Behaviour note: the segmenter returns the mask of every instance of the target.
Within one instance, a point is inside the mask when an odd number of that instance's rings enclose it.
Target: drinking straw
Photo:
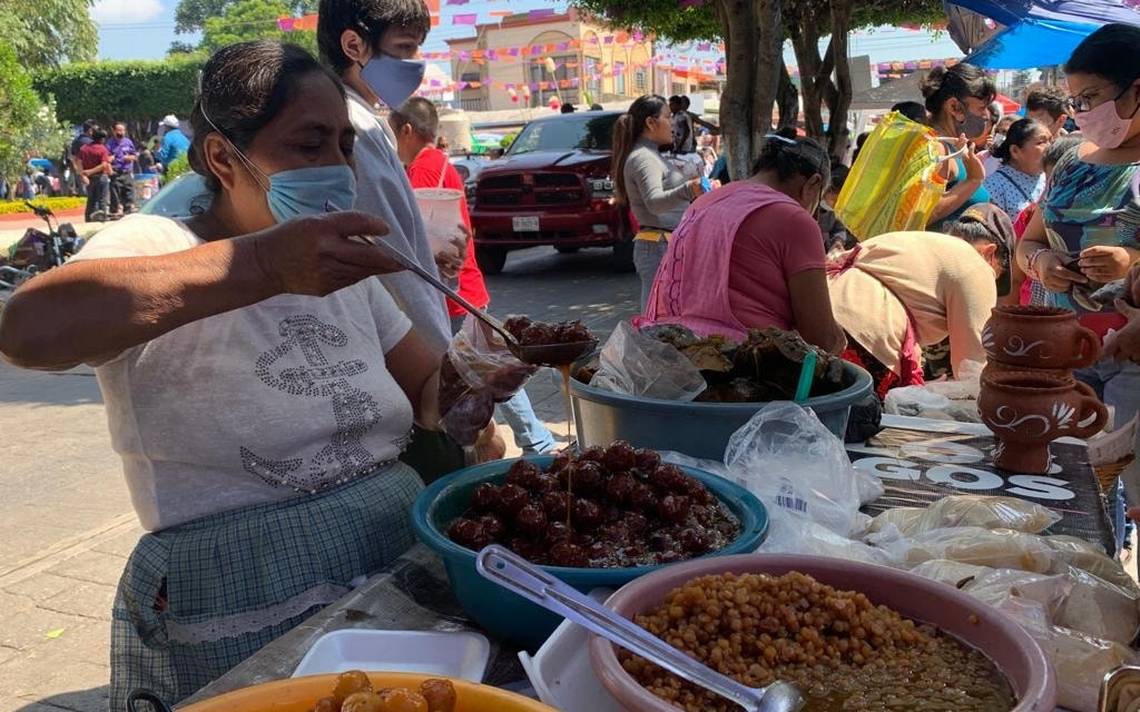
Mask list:
[[[814,377],[817,360],[817,354],[813,351],[809,350],[805,356],[801,368],[797,387],[794,399],[796,403],[804,403],[808,399]]]

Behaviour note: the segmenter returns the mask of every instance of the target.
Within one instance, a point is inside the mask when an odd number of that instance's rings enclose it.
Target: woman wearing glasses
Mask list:
[[[742,340],[749,329],[769,327],[798,331],[806,341],[833,353],[841,353],[846,341],[832,314],[825,271],[825,256],[819,227],[813,215],[829,182],[829,156],[813,139],[793,140],[770,134],[749,180],[735,182],[701,197],[690,207],[674,231],[651,291],[645,315],[638,320],[639,325],[680,324],[703,336],[716,334]]]
[[[1059,161],[1040,209],[1034,216],[1017,251],[1018,260],[1028,276],[1041,282],[1054,296],[1059,305],[1076,309],[1083,325],[1102,335],[1121,328],[1126,321],[1110,300],[1094,293],[1102,285],[1123,279],[1140,257],[1140,65],[1124,58],[1140,56],[1140,27],[1111,23],[1094,32],[1076,48],[1065,67],[1074,117],[1086,142]],[[1107,360],[1075,374],[1098,390],[1106,404],[1114,407],[1117,426],[1125,424],[1140,410],[1140,364]],[[1135,505],[1140,499],[1140,462],[1125,471],[1121,478],[1129,490],[1129,500]],[[1118,542],[1123,538],[1123,509],[1117,501]]]

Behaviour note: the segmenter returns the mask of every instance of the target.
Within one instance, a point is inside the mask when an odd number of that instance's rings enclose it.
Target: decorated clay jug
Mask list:
[[[1087,438],[1101,431],[1107,422],[1107,410],[1090,387],[1071,378],[1035,372],[991,372],[983,376],[978,405],[982,422],[993,432],[998,443],[995,453],[995,464],[1003,470],[1029,474],[1043,474],[1048,471],[1050,462],[1049,443],[1061,437]]]
[[[991,317],[982,333],[982,342],[990,361],[1013,367],[1052,370],[1065,370],[1089,366],[1100,357],[1100,340],[1094,332],[1079,325],[1074,312],[1062,308],[1031,306],[1000,306],[993,309]]]

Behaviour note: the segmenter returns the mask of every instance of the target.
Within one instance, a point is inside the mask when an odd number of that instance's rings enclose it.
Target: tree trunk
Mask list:
[[[818,46],[821,38],[818,23],[808,10],[793,23],[790,31],[793,47],[800,73],[800,90],[803,101],[803,110],[806,135],[815,138],[822,138],[824,133],[821,109],[823,101],[823,88],[818,78],[823,61],[820,56]]]
[[[792,80],[789,70],[785,63],[781,61],[781,70],[777,97],[778,115],[778,127],[794,127],[798,124],[799,106],[799,92]]]
[[[782,12],[782,0],[754,0],[757,50],[756,55],[756,74],[753,98],[753,123],[752,160],[758,155],[767,134],[772,131],[772,115],[778,91],[783,63],[782,48],[785,34]]]
[[[720,113],[723,138],[727,145],[726,149],[730,174],[736,181],[747,176],[752,154],[752,144],[751,133],[753,104],[751,100],[753,88],[755,84],[756,56],[755,25],[751,0],[718,0],[716,8],[723,30],[726,62],[726,81],[721,97]]]
[[[831,155],[836,158],[842,159],[846,153],[849,134],[847,126],[847,114],[851,104],[853,92],[848,54],[848,39],[851,22],[851,0],[831,0],[832,30],[829,55],[835,65],[835,80],[834,91],[829,99],[828,148]]]

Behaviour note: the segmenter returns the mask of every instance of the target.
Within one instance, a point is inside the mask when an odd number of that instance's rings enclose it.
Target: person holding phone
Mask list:
[[[1032,217],[1016,255],[1026,274],[1046,286],[1059,306],[1075,309],[1082,324],[1103,336],[1126,325],[1127,321],[1113,303],[1095,293],[1099,286],[1123,279],[1140,257],[1140,65],[1119,59],[1140,54],[1140,27],[1109,23],[1088,36],[1073,52],[1065,67],[1071,98],[1069,102],[1085,142],[1059,160],[1041,207]],[[1140,409],[1140,364],[1106,359],[1089,368],[1076,371],[1075,375],[1093,387],[1114,410],[1117,426],[1128,422]],[[1140,504],[1140,463],[1132,464],[1120,475],[1130,504]],[[1124,537],[1124,509],[1118,496],[1113,503],[1119,545]]]

